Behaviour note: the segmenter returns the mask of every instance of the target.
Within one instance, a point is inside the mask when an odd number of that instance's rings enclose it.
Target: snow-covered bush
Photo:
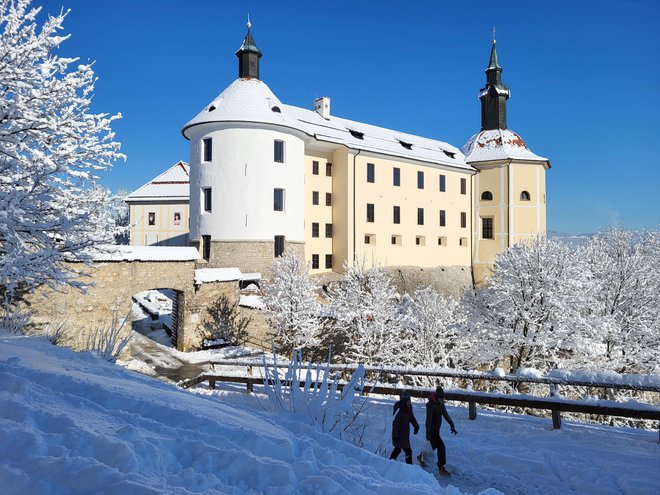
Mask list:
[[[301,259],[293,249],[289,249],[283,256],[275,261],[273,269],[272,281],[264,286],[264,301],[268,321],[275,339],[278,345],[278,351],[286,355],[290,354],[294,349],[307,349],[315,347],[319,342],[319,331],[322,323],[320,313],[320,303],[316,301],[318,286],[309,274],[310,266]]]
[[[361,364],[355,371],[348,382],[339,391],[339,380],[330,374],[330,356],[324,368],[318,364],[313,368],[311,363],[304,367],[302,361],[302,354],[300,350],[296,350],[285,374],[284,379],[280,378],[277,356],[273,351],[273,366],[267,365],[264,354],[263,365],[265,372],[263,383],[270,402],[278,410],[288,411],[307,415],[314,424],[324,431],[330,432],[355,444],[359,444],[366,425],[358,420],[366,401],[354,408],[355,398],[364,383],[364,368]]]
[[[248,337],[247,328],[251,321],[251,318],[241,316],[237,302],[231,302],[227,295],[222,295],[211,305],[206,308],[211,320],[205,322],[203,326],[199,329],[201,340],[206,343],[210,341],[217,341],[221,340],[225,343],[232,345],[243,345]]]
[[[606,369],[619,372],[638,372],[657,373],[660,369],[660,274],[660,236],[658,232],[637,232],[614,228],[594,235],[580,251],[580,257],[586,270],[591,273],[591,290],[593,301],[589,309],[599,325],[600,355],[596,357]]]
[[[419,366],[429,368],[443,368],[460,366],[462,357],[456,350],[458,335],[458,330],[463,324],[465,319],[461,311],[459,301],[451,297],[445,297],[430,287],[417,289],[411,297],[405,296],[401,305],[401,325],[406,331],[401,333],[402,340],[399,346],[397,355],[401,364],[407,366]]]
[[[131,337],[130,328],[124,326],[128,318],[125,318],[120,321],[114,314],[110,325],[99,327],[90,331],[82,350],[92,351],[100,358],[112,363],[115,363],[130,340]]]
[[[486,286],[478,288],[466,294],[463,300],[464,308],[469,316],[461,340],[463,350],[474,365],[508,359],[512,370],[524,367],[543,369],[560,367],[567,362],[572,362],[576,356],[587,356],[594,352],[595,321],[584,310],[590,306],[590,274],[580,266],[574,251],[564,244],[539,236],[530,242],[516,244],[496,257],[493,273]]]
[[[0,311],[0,333],[19,335],[25,333],[30,317],[30,313],[21,311],[19,308],[13,308],[6,302]]]
[[[68,37],[60,34],[66,13],[50,16],[39,26],[36,19],[40,9],[31,7],[31,0],[5,0],[0,3],[0,81],[4,92],[0,102],[0,223],[0,282],[6,299],[11,300],[18,289],[43,284],[56,285],[62,283],[81,284],[72,280],[72,274],[62,265],[65,260],[88,260],[89,253],[84,250],[107,238],[104,222],[99,222],[99,206],[106,203],[107,193],[94,185],[99,171],[108,169],[121,155],[110,124],[120,116],[90,113],[90,108],[96,80],[91,64],[80,64],[77,59],[58,56],[54,52]]]
[[[333,345],[333,352],[345,361],[361,363],[369,365],[378,364],[398,364],[396,356],[399,351],[400,329],[398,323],[397,294],[387,274],[378,266],[367,269],[365,260],[357,261],[352,265],[344,263],[345,276],[340,282],[332,285],[329,290],[330,307],[334,322],[327,340]]]

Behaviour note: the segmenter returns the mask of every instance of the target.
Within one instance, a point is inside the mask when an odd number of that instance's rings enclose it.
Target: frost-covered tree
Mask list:
[[[506,358],[510,360],[512,369],[531,366],[541,369],[560,367],[577,356],[587,356],[594,351],[594,323],[583,311],[589,304],[589,275],[581,267],[573,250],[565,244],[540,236],[527,243],[519,243],[496,257],[492,278],[487,281],[487,285],[467,294],[463,301],[469,317],[462,341],[474,365]]]
[[[599,322],[599,335],[603,344],[602,348],[605,367],[618,372],[657,372],[660,368],[660,266],[659,232],[641,232],[627,231],[616,227],[594,235],[580,252],[585,268],[591,272],[592,278],[594,301],[590,309]]]
[[[345,275],[341,281],[330,288],[329,293],[332,313],[335,323],[332,330],[335,347],[335,354],[350,362],[357,362],[369,365],[380,364],[396,364],[396,356],[399,343],[399,331],[397,305],[397,294],[387,274],[378,266],[366,270],[366,263],[363,259],[352,264],[344,263]]]
[[[409,300],[402,312],[402,325],[406,330],[407,345],[401,345],[401,364],[433,368],[442,367],[455,367],[462,358],[456,351],[458,329],[463,325],[464,319],[459,302],[455,299],[441,295],[431,287],[417,289]]]
[[[319,341],[319,333],[321,325],[320,306],[316,299],[318,287],[316,283],[309,274],[310,266],[301,259],[293,249],[288,249],[285,254],[274,263],[272,281],[264,286],[264,301],[267,316],[271,329],[278,344],[278,351],[289,355],[293,349],[309,348],[316,346]]]
[[[104,193],[94,186],[97,172],[108,169],[114,161],[122,156],[110,125],[118,116],[91,113],[90,108],[96,78],[90,64],[78,64],[78,59],[59,56],[53,51],[69,37],[60,35],[66,13],[48,17],[40,27],[36,19],[40,9],[31,7],[31,0],[1,0],[0,5],[0,85],[2,92],[0,103],[0,284],[6,298],[11,298],[16,290],[40,284],[72,283],[72,277],[62,264],[67,259],[87,260],[86,248],[106,239],[105,232],[99,236],[97,206]]]
[[[113,230],[114,242],[117,244],[129,244],[130,213],[128,204],[124,200],[129,193],[129,191],[125,189],[120,189],[110,197],[110,210],[113,221]]]

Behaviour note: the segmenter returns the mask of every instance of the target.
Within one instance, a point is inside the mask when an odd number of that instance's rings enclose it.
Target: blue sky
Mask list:
[[[128,158],[103,177],[102,184],[113,189],[135,189],[181,159],[188,161],[188,143],[180,134],[181,127],[237,77],[237,51],[245,34],[246,13],[250,12],[255,40],[262,53],[261,78],[284,103],[311,108],[314,97],[331,96],[334,115],[442,140],[459,147],[480,128],[479,88],[483,87],[493,25],[497,27],[498,52],[504,80],[513,93],[508,105],[508,126],[522,136],[532,151],[551,159],[552,169],[547,173],[548,229],[569,233],[585,233],[620,222],[631,228],[660,228],[660,161],[657,148],[660,138],[658,111],[660,1],[461,2],[321,2],[126,0],[47,0],[39,3],[47,13],[71,8],[64,30],[73,36],[60,48],[60,54],[96,61],[97,84],[94,111],[124,114],[114,128]]]

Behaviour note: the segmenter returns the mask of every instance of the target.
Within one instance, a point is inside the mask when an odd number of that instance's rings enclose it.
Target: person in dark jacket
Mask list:
[[[419,425],[413,413],[410,395],[406,392],[402,392],[400,400],[394,404],[394,412],[396,415],[392,424],[392,438],[394,449],[390,455],[390,459],[396,459],[402,450],[405,452],[405,459],[407,464],[412,464],[412,449],[410,443],[410,425],[412,424],[414,428],[414,433],[416,436],[419,430]]]
[[[431,444],[432,449],[437,451],[438,460],[437,464],[441,475],[448,476],[449,472],[445,469],[446,459],[446,453],[445,446],[440,436],[440,429],[442,422],[442,417],[445,418],[450,426],[451,433],[457,434],[454,424],[447,411],[444,402],[444,389],[439,385],[431,395],[426,405],[426,420],[425,424],[426,434],[426,438]]]

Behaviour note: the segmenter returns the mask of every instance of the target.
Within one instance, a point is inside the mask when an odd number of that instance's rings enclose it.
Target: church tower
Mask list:
[[[550,168],[549,160],[533,153],[518,134],[507,128],[507,102],[510,96],[509,87],[502,83],[502,68],[499,63],[495,39],[493,36],[490,58],[486,70],[486,83],[479,93],[481,105],[481,131],[470,138],[463,148],[467,163],[479,172],[473,177],[472,262],[475,283],[482,283],[490,274],[496,256],[515,243],[530,240],[540,233],[546,233],[546,208],[545,171]]]

